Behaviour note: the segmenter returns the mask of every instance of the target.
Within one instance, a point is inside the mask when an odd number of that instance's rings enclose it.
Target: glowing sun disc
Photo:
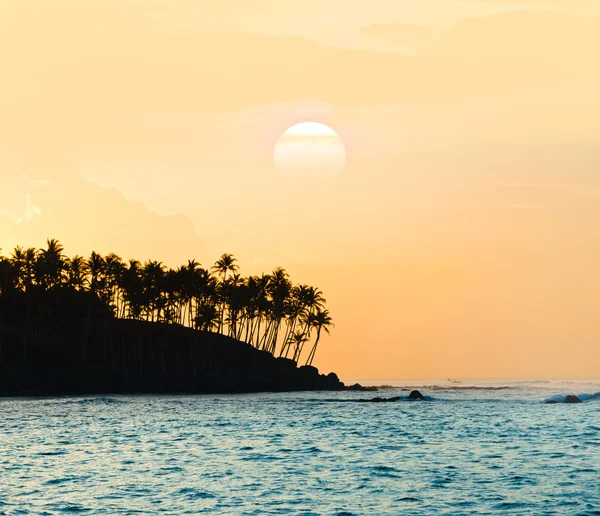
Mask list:
[[[307,177],[333,177],[341,171],[345,163],[346,155],[344,144],[338,134],[331,128],[323,124],[315,122],[304,122],[295,125],[286,130],[279,139],[274,150],[274,157],[277,168],[283,175]]]

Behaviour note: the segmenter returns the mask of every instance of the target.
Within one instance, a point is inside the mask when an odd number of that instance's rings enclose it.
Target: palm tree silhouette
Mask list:
[[[331,332],[329,328],[334,326],[332,318],[331,318],[328,309],[321,310],[319,309],[309,317],[309,323],[317,332],[316,339],[310,352],[307,358],[306,365],[312,365],[319,341],[320,339],[322,329],[328,334]]]
[[[80,256],[67,257],[61,244],[55,239],[48,239],[44,249],[16,247],[9,258],[0,257],[0,360],[2,360],[2,344],[5,331],[8,299],[11,307],[10,316],[13,320],[20,309],[20,315],[16,320],[23,324],[22,354],[24,365],[28,359],[28,337],[33,316],[61,314],[66,336],[68,324],[77,318],[85,319],[85,336],[80,359],[85,363],[91,326],[112,317],[182,325],[205,331],[222,333],[272,354],[286,357],[290,354],[298,362],[313,330],[316,337],[306,361],[307,366],[313,363],[323,329],[327,334],[333,325],[321,290],[307,285],[293,285],[287,272],[278,267],[268,275],[241,277],[234,255],[224,253],[209,271],[193,259],[178,268],[168,268],[160,262],[152,260],[143,263],[133,259],[125,262],[113,252],[105,256],[93,251],[87,259]],[[133,353],[134,359],[141,352],[139,347]]]
[[[232,254],[224,253],[217,261],[211,270],[217,273],[221,278],[221,286],[225,285],[228,271],[234,273],[240,269],[235,262],[237,261]],[[220,319],[218,329],[219,333],[223,331],[224,321],[225,301],[222,299],[220,310]]]
[[[300,331],[292,333],[289,339],[290,346],[294,345],[294,360],[298,360],[300,356],[302,348],[308,340],[308,336],[304,333]]]
[[[28,334],[29,334],[31,307],[32,291],[35,279],[35,265],[37,257],[37,251],[33,248],[28,248],[24,250],[18,245],[13,252],[12,258],[12,262],[19,278],[19,285],[24,289],[27,301],[24,337],[23,342],[23,363],[27,364]]]
[[[77,255],[72,258],[66,260],[66,274],[65,285],[79,291],[84,290],[87,284],[87,280],[85,268],[85,261],[83,257]]]
[[[62,283],[62,275],[66,265],[62,254],[63,248],[56,239],[47,239],[47,249],[41,249],[37,254],[34,267],[34,271],[38,284],[46,290],[50,290],[58,286]]]

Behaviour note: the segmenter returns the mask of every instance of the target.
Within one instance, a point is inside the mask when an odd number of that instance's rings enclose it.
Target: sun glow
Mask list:
[[[334,177],[343,169],[346,157],[345,148],[341,139],[335,131],[326,125],[315,122],[303,122],[295,125],[286,130],[282,135],[275,146],[274,157],[277,168],[284,175],[303,177]]]

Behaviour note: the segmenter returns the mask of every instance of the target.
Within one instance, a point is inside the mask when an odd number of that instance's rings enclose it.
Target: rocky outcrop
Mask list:
[[[408,397],[409,400],[420,400],[425,401],[425,397],[417,390],[412,390],[414,391],[411,391]]]
[[[367,399],[360,399],[356,401],[360,402],[380,403],[391,402],[395,402],[403,400],[417,400],[426,401],[426,399],[419,391],[415,390],[410,393],[408,397],[397,396],[386,398],[382,397],[378,397]]]
[[[377,403],[392,402],[396,402],[401,400],[401,396],[395,396],[397,397],[393,397],[387,398],[377,397],[369,399],[361,399],[357,401],[361,402]]]
[[[570,404],[577,403],[582,403],[582,401],[578,396],[572,395],[567,395],[564,399],[561,397],[557,397],[549,399],[544,402],[546,404],[551,404],[566,403]]]
[[[346,387],[346,390],[355,391],[374,391],[372,392],[378,391],[378,388],[374,386],[363,386],[358,383],[354,384]]]

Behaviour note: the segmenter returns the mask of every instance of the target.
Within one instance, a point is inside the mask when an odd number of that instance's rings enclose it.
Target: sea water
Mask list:
[[[0,400],[0,514],[219,514],[388,515],[405,514],[600,514],[600,396],[600,382],[386,382],[392,386],[377,393],[363,392],[180,396],[115,396]],[[359,403],[357,398],[405,396],[413,386],[432,398],[427,402]],[[581,404],[543,404],[545,398],[583,393],[592,394]]]

